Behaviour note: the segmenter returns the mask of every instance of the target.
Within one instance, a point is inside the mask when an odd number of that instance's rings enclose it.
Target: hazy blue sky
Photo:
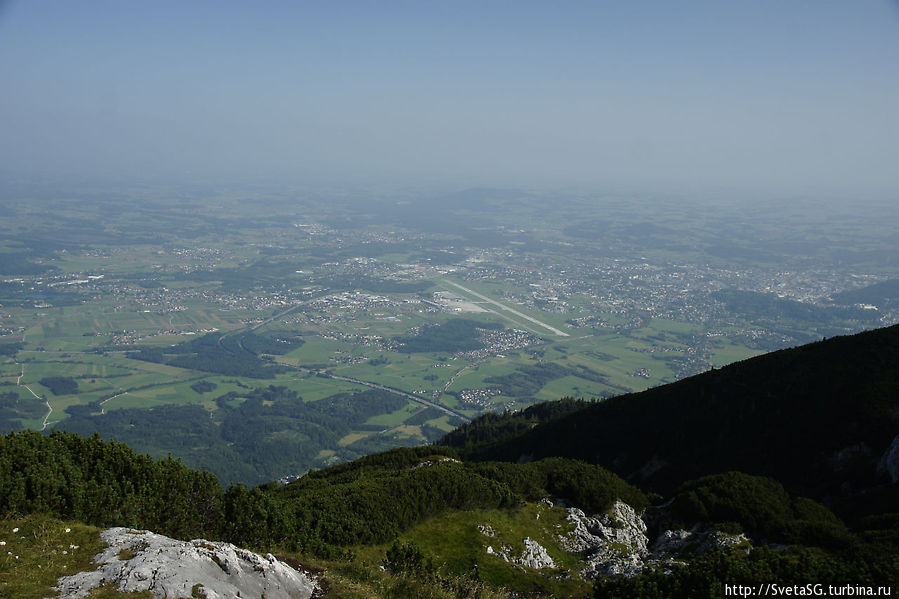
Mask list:
[[[299,184],[367,183],[461,187],[472,185],[718,188],[748,188],[784,192],[825,189],[899,192],[899,4],[885,0],[636,0],[573,2],[430,1],[208,2],[174,1],[0,0],[0,159],[4,169],[29,173],[139,176],[144,179],[193,177],[283,181]]]

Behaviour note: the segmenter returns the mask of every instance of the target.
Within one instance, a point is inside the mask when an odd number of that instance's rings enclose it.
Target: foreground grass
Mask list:
[[[385,578],[374,586],[380,594],[359,594],[333,595],[337,597],[356,597],[407,596],[402,594],[390,595],[392,586],[400,586],[412,597],[510,597],[533,596],[584,597],[590,594],[593,584],[580,578],[577,573],[580,568],[579,556],[567,553],[558,546],[557,536],[568,532],[573,526],[565,520],[566,513],[563,508],[530,502],[512,510],[477,510],[455,511],[434,517],[401,534],[398,539],[400,543],[411,543],[433,562],[438,577],[457,590],[435,589],[433,594],[415,594],[413,581],[417,578],[409,575],[397,576],[382,572],[380,568],[390,544],[378,546],[360,546],[353,548],[358,559],[346,564],[328,564],[328,577],[334,576],[335,582],[356,581],[368,585]],[[545,548],[556,564],[557,568],[538,571],[508,563],[496,555],[487,554],[487,546],[501,552],[505,546],[511,556],[520,556],[524,548],[523,541],[528,536]],[[488,527],[491,537],[480,531],[478,525]]]
[[[525,596],[551,596],[584,597],[591,587],[584,581],[565,576],[564,570],[574,565],[577,557],[563,554],[552,542],[552,536],[564,530],[563,510],[539,504],[528,504],[517,510],[466,511],[434,518],[402,536],[401,542],[412,542],[433,560],[434,568],[409,571],[391,571],[383,567],[388,546],[358,547],[356,554],[347,559],[328,561],[297,555],[293,558],[305,565],[302,569],[317,572],[329,599],[508,599]],[[0,599],[43,599],[57,596],[54,586],[59,578],[97,568],[91,559],[104,549],[98,528],[39,514],[23,517],[9,517],[0,521]],[[516,554],[525,535],[538,540],[549,550],[561,568],[551,572],[538,572],[512,565],[486,553],[486,545],[508,545]],[[153,599],[150,592],[123,594],[110,584],[92,591],[90,599]],[[489,539],[477,530],[478,524],[489,524],[497,533]]]
[[[520,595],[501,588],[496,588],[469,576],[457,576],[442,574],[428,575],[412,573],[392,574],[383,570],[379,566],[363,560],[354,560],[349,562],[335,562],[327,565],[326,575],[329,587],[326,599],[512,599]]]
[[[40,599],[57,596],[53,588],[60,577],[96,568],[91,559],[104,548],[97,528],[76,523],[63,521],[42,514],[34,514],[27,517],[0,519],[0,599]],[[152,596],[148,594],[122,594],[111,588],[99,589],[90,596],[102,599],[127,596],[133,599]]]

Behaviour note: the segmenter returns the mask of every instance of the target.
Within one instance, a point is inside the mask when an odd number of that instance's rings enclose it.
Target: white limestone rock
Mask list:
[[[643,567],[643,561],[648,555],[648,538],[646,534],[647,528],[640,515],[629,505],[618,500],[607,513],[596,517],[587,517],[582,510],[569,507],[567,520],[574,525],[574,530],[558,537],[560,545],[566,551],[585,554],[585,567],[581,573],[588,578],[594,578],[599,574],[613,576],[631,576],[639,572]]]
[[[543,546],[528,537],[523,540],[525,548],[521,556],[513,561],[519,564],[533,569],[556,568],[554,561]]]
[[[557,537],[561,548],[569,552],[582,555],[585,563],[581,573],[585,578],[592,579],[598,576],[629,577],[636,575],[648,565],[671,565],[681,563],[678,558],[688,555],[700,555],[712,549],[751,550],[751,543],[744,534],[731,535],[711,527],[695,527],[690,530],[666,530],[655,540],[650,551],[648,546],[647,527],[641,516],[629,504],[619,501],[612,506],[608,513],[590,518],[579,509],[569,507],[567,519],[574,529]]]
[[[315,581],[269,554],[262,556],[228,543],[195,540],[187,542],[175,540],[152,532],[123,528],[113,528],[101,532],[101,539],[110,546],[93,559],[100,567],[96,570],[61,578],[58,582],[59,599],[83,599],[89,596],[91,590],[109,582],[117,583],[118,591],[129,592],[149,590],[156,599],[174,599],[191,598],[195,587],[200,595],[210,599],[254,598],[279,599],[309,599],[320,589]]]
[[[485,551],[490,555],[494,555],[508,563],[513,563],[513,558],[510,557],[511,550],[510,546],[502,545],[499,550],[494,550],[492,546],[488,546]]]
[[[488,524],[486,525],[478,525],[477,527],[480,533],[488,537],[495,537],[495,532],[493,528]]]
[[[486,548],[487,555],[493,555],[509,563],[534,569],[555,568],[555,563],[544,547],[537,542],[528,537],[523,540],[524,549],[520,557],[515,557],[512,553],[512,548],[506,545],[502,545],[499,550],[495,550],[492,545]]]

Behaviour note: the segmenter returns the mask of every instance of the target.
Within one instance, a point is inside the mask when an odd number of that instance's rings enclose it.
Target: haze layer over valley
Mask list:
[[[101,433],[157,455],[172,453],[227,480],[255,483],[291,475],[392,446],[430,442],[480,413],[513,410],[560,397],[602,398],[659,385],[767,351],[898,322],[896,214],[887,203],[852,211],[796,201],[789,206],[663,199],[634,195],[530,192],[510,189],[472,189],[446,195],[421,192],[336,194],[238,188],[68,189],[32,185],[5,188],[2,269],[3,427]]]

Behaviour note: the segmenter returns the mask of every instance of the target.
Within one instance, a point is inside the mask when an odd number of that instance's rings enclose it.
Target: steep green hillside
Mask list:
[[[124,444],[59,432],[48,435],[27,431],[0,436],[0,513],[46,512],[64,518],[74,518],[98,526],[121,525],[152,529],[176,537],[205,536],[254,546],[304,548],[330,555],[336,548],[361,543],[385,543],[416,524],[449,510],[516,508],[525,501],[563,495],[592,511],[604,511],[619,497],[640,508],[649,505],[642,492],[601,467],[567,459],[550,459],[525,465],[459,462],[455,451],[437,447],[399,448],[324,470],[311,472],[293,484],[281,487],[273,483],[250,489],[238,484],[223,489],[211,473],[194,471],[171,459],[157,460],[135,453]]]
[[[446,437],[445,442],[458,447],[465,458],[517,461],[523,456],[533,459],[549,456],[564,456],[604,465],[632,482],[649,489],[669,493],[684,481],[732,469],[773,477],[792,489],[813,497],[843,495],[884,482],[877,465],[899,431],[899,325],[852,336],[835,338],[754,358],[641,393],[621,396],[597,403],[539,425],[511,439],[485,440],[485,428],[500,428],[519,417],[480,419]]]

